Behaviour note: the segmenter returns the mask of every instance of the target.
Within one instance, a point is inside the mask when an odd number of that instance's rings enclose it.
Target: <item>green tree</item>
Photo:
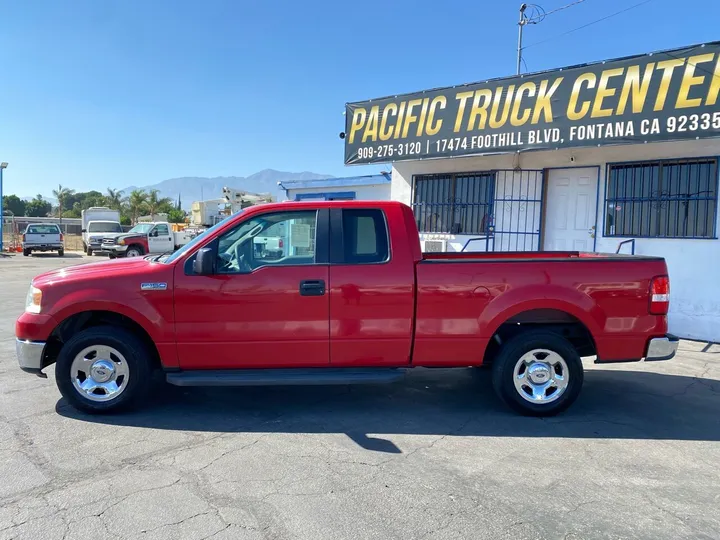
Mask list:
[[[24,216],[26,209],[26,202],[21,199],[13,194],[9,195],[3,196],[2,204],[4,213],[11,213],[15,216]]]
[[[42,195],[38,194],[35,198],[26,204],[26,210],[25,214],[30,217],[45,217],[52,211],[52,207],[51,203],[43,199]]]
[[[185,212],[181,210],[175,209],[171,209],[168,213],[168,221],[171,223],[184,223],[185,219]]]
[[[148,206],[147,204],[148,194],[141,190],[133,190],[128,197],[127,202],[131,219],[133,224],[137,223],[138,217],[147,210]]]
[[[161,211],[166,212],[172,208],[172,202],[170,198],[158,198],[159,190],[153,189],[148,192],[146,201],[148,213],[150,214],[151,218],[155,215]]]
[[[73,189],[65,188],[61,185],[59,185],[57,190],[53,190],[53,195],[58,201],[58,214],[60,217],[60,221],[62,221],[63,207],[72,206],[72,202],[68,205],[66,202],[66,198],[73,195],[75,193]]]
[[[107,206],[113,209],[120,210],[122,202],[122,192],[119,190],[114,190],[111,188],[107,188],[105,198]]]

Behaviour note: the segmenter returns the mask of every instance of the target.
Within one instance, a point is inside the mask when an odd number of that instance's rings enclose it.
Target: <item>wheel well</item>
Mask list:
[[[153,367],[161,367],[159,354],[154,342],[142,326],[130,318],[115,312],[98,310],[77,313],[63,320],[53,331],[48,339],[43,358],[43,368],[55,362],[64,344],[76,334],[88,328],[105,325],[123,328],[129,331],[145,344],[149,353]]]
[[[543,329],[559,334],[570,342],[575,348],[581,357],[593,356],[597,354],[594,340],[590,331],[579,319],[564,311],[552,309],[536,309],[520,313],[505,321],[497,330],[486,348],[482,364],[491,364],[502,344],[522,332],[533,329]]]

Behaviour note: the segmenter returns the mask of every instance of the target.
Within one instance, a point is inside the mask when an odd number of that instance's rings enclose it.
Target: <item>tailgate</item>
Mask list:
[[[60,233],[48,234],[42,234],[27,233],[25,236],[25,244],[61,244]]]

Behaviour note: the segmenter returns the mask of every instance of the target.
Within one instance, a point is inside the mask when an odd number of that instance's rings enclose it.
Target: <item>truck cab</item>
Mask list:
[[[170,253],[189,242],[191,236],[184,231],[173,231],[171,225],[167,222],[144,222],[136,225],[128,232],[105,240],[103,244],[102,249],[110,254],[110,258],[127,257],[136,257],[151,254],[161,254]]]

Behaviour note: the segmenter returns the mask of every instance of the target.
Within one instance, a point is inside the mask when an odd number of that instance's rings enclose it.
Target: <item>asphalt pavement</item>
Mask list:
[[[0,257],[0,539],[279,539],[596,539],[641,538],[654,539],[720,538],[720,345],[683,341],[678,357],[671,361],[598,367],[588,361],[584,388],[579,399],[568,412],[551,419],[522,418],[509,411],[493,396],[487,370],[421,370],[390,386],[185,389],[157,383],[146,407],[134,413],[93,417],[76,412],[59,397],[51,367],[46,380],[21,372],[15,359],[14,320],[21,313],[31,277],[53,268],[102,260],[69,253],[62,260],[55,255]]]

